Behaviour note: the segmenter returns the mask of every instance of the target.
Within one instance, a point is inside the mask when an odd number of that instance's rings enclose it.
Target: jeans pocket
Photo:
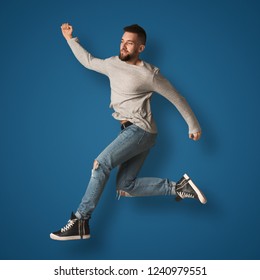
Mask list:
[[[152,134],[146,131],[143,131],[143,132],[140,136],[138,143],[138,145],[144,145],[147,147],[145,148],[150,148],[154,146],[156,142],[156,140],[157,134]]]
[[[138,145],[142,144],[142,140],[144,139],[147,132],[145,131],[144,130],[140,137],[138,141]]]

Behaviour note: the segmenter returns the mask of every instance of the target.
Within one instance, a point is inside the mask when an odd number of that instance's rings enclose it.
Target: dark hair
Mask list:
[[[126,32],[135,33],[137,34],[141,43],[141,44],[145,45],[146,43],[146,33],[144,29],[142,27],[137,24],[135,24],[128,26],[124,27],[124,31]]]

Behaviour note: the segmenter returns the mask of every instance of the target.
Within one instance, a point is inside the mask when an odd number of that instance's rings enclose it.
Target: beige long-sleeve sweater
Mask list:
[[[186,122],[189,128],[189,133],[195,133],[201,130],[199,123],[193,112],[183,96],[180,95],[175,88],[171,85],[169,81],[162,76],[158,68],[144,61],[139,65],[132,65],[120,60],[118,56],[114,56],[106,59],[100,59],[93,56],[85,49],[80,44],[78,38],[73,38],[68,41],[68,43],[72,51],[80,63],[87,68],[106,75],[110,79],[111,95],[111,99],[110,108],[114,109],[113,117],[118,120],[128,120],[143,129],[151,133],[157,133],[157,128],[154,120],[152,116],[151,107],[150,103],[153,92],[156,92],[168,99],[178,110]]]

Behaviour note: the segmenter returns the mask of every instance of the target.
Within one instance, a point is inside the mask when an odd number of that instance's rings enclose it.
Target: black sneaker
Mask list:
[[[71,217],[67,224],[62,228],[58,231],[51,233],[50,236],[51,239],[64,241],[67,240],[71,240],[86,239],[90,238],[90,231],[89,227],[88,220],[84,219],[78,219],[72,211]]]
[[[185,198],[193,198],[198,200],[203,204],[204,204],[208,201],[207,200],[205,196],[202,192],[194,183],[189,177],[187,174],[184,174],[182,178],[176,183],[175,191],[176,193],[176,201],[179,201]]]

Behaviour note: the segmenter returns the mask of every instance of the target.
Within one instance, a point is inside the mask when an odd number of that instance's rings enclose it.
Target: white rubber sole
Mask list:
[[[198,196],[199,201],[203,204],[206,204],[207,202],[207,200],[204,194],[203,193],[195,184],[190,178],[187,174],[184,174],[183,178],[184,177],[187,181],[188,179],[188,181],[190,185],[196,193]]]
[[[72,236],[64,237],[60,237],[52,233],[51,232],[50,237],[51,239],[61,241],[79,240],[84,239],[89,239],[90,237],[90,235],[83,235],[82,237],[80,236]]]

